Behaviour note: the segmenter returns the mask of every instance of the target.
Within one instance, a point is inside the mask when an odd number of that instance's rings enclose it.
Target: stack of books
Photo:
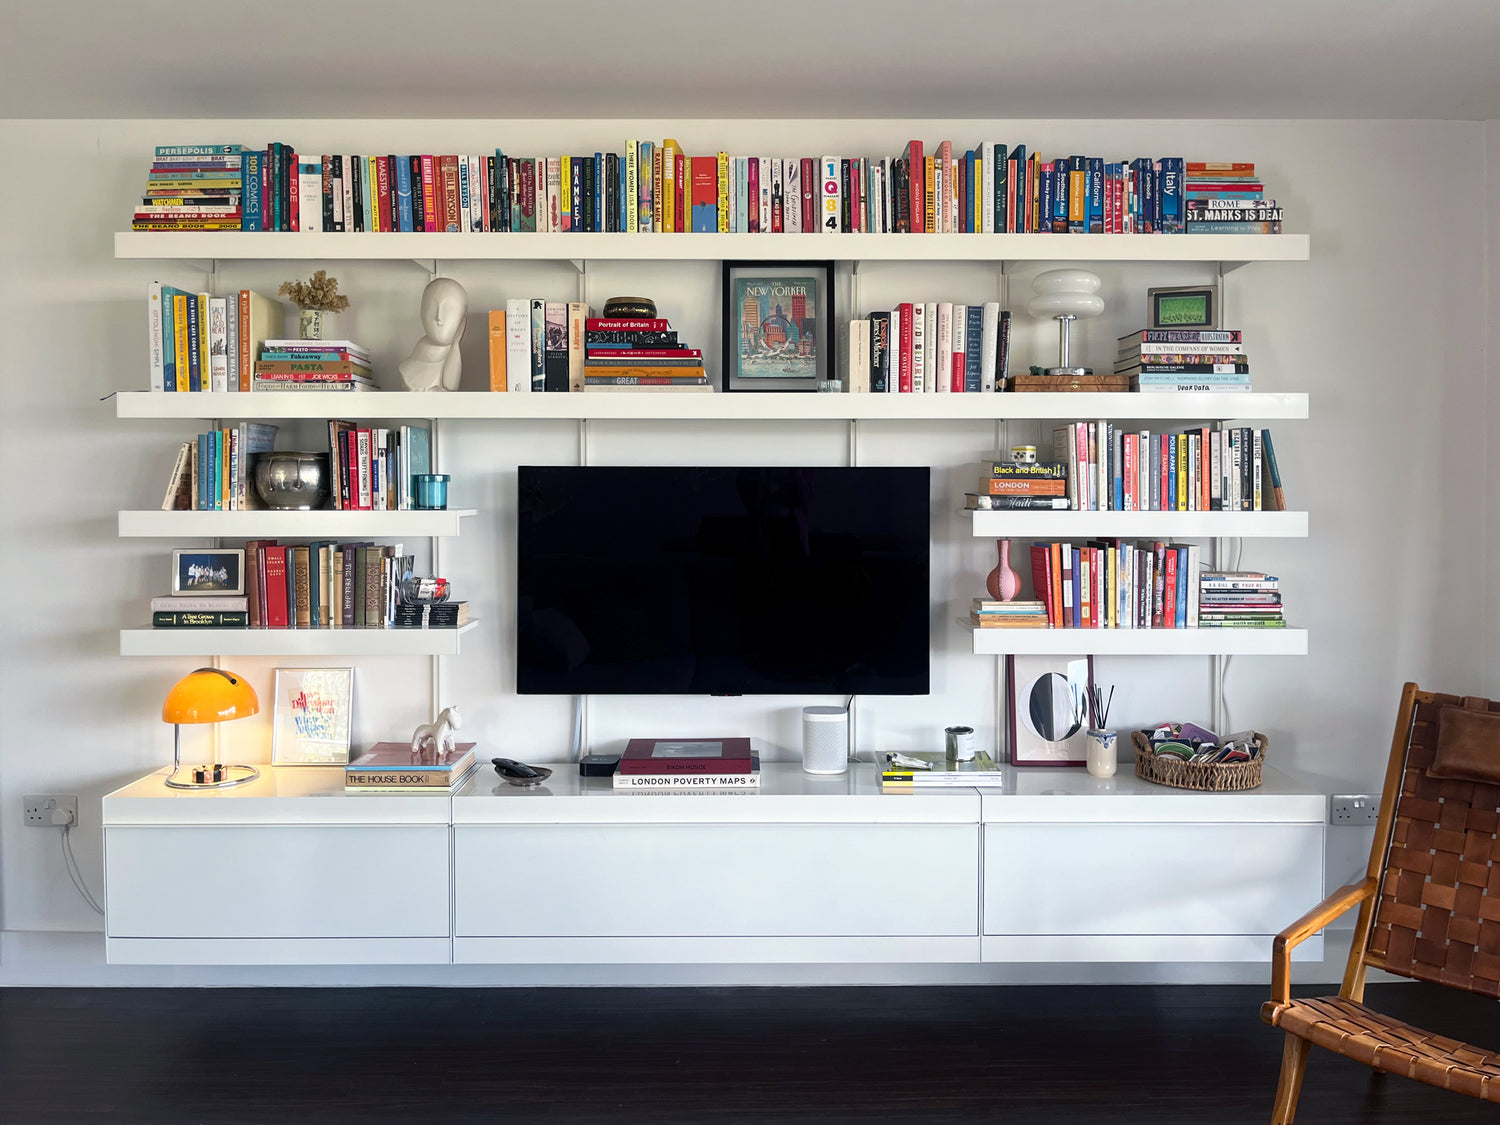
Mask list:
[[[248,627],[311,629],[393,628],[398,607],[400,579],[412,570],[413,556],[403,554],[401,544],[311,542],[306,544],[281,545],[272,540],[250,540],[245,543]]]
[[[713,388],[705,372],[701,350],[687,348],[677,342],[677,334],[666,319],[633,319],[589,318],[585,324],[584,391],[675,391],[712,392]]]
[[[180,445],[160,510],[259,510],[265,507],[253,483],[254,456],[272,450],[278,429],[274,424],[240,423],[233,427],[208,432]]]
[[[978,491],[966,494],[966,510],[1062,510],[1074,507],[1069,491],[1069,467],[1066,461],[1018,463],[1009,461],[988,461],[983,463]]]
[[[974,598],[970,618],[972,626],[979,628],[1047,628],[1050,624],[1044,603],[1040,601],[998,601]]]
[[[234,145],[157,146],[148,177],[146,191],[133,214],[132,230],[238,230],[242,228],[242,169],[241,146]]]
[[[397,604],[391,627],[399,629],[444,629],[455,630],[470,623],[468,601],[451,601],[431,604]]]
[[[1282,229],[1282,210],[1274,200],[1264,198],[1264,186],[1257,175],[1253,162],[1223,162],[1205,163],[1189,162],[1186,166],[1186,188],[1185,209],[1187,233],[1251,234],[1280,234]]]
[[[1003,784],[1001,770],[987,751],[976,751],[974,758],[966,762],[949,761],[944,752],[881,753],[877,755],[877,768],[882,792],[909,792],[914,790],[959,787],[993,787]]]
[[[284,306],[247,288],[221,297],[181,290],[152,281],[148,294],[149,389],[176,392],[201,391],[251,391],[255,361],[266,338],[283,332]]]
[[[749,738],[682,740],[633,739],[629,741],[613,777],[613,788],[638,791],[701,789],[759,789],[761,782],[759,757],[751,748]]]
[[[253,371],[251,391],[367,391],[376,389],[370,355],[367,349],[350,340],[299,340],[272,339],[265,341]]]
[[[406,792],[426,794],[451,794],[463,785],[478,768],[474,742],[458,743],[447,755],[415,754],[408,743],[381,742],[347,764],[344,770],[345,793],[366,792]]]
[[[248,623],[248,599],[243,596],[164,596],[152,598],[152,628],[245,628]]]
[[[1087,511],[1286,511],[1286,498],[1269,430],[1240,427],[1217,429],[1202,427],[1174,433],[1126,432],[1105,421],[1072,423],[1053,430],[1053,457],[1066,467],[1068,504],[1058,506]]]
[[[1108,629],[1192,629],[1200,624],[1200,584],[1194,578],[1200,567],[1200,546],[1156,542],[1135,544],[1116,539],[1081,544],[1038,542],[1030,550],[1033,590],[1043,601],[1048,622],[1053,628]]]
[[[968,304],[945,302],[898,302],[890,308],[850,322],[848,391],[883,393],[988,392],[1005,389],[1009,374],[1010,313],[995,302]]]
[[[1205,628],[1283,628],[1285,624],[1278,577],[1258,572],[1219,572],[1209,571],[1202,574],[1198,624]]]
[[[1132,390],[1145,392],[1202,391],[1247,392],[1251,390],[1249,368],[1239,330],[1195,329],[1144,329],[1120,338],[1114,374],[1130,376]]]

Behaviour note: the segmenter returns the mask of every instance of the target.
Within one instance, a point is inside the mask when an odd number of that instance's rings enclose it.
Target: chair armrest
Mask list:
[[[1373,895],[1378,881],[1373,877],[1368,877],[1359,883],[1347,885],[1335,892],[1276,936],[1273,943],[1272,972],[1272,1002],[1285,1005],[1290,999],[1290,957],[1292,949],[1334,920]]]

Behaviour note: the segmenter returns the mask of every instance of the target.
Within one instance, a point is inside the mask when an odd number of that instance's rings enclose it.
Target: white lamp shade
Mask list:
[[[1097,295],[1102,283],[1097,275],[1081,269],[1065,268],[1042,272],[1035,277],[1032,284],[1037,295],[1028,303],[1027,309],[1031,315],[1041,317],[1073,316],[1082,319],[1097,317],[1103,312],[1105,306],[1102,298]]]

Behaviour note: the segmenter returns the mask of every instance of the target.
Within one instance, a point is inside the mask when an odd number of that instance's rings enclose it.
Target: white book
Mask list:
[[[981,183],[981,233],[995,233],[994,189],[995,185],[995,167],[997,156],[997,149],[994,142],[981,145],[982,156]],[[985,390],[993,390],[993,386],[987,386]]]
[[[726,774],[679,774],[671,775],[614,773],[613,778],[613,789],[650,790],[724,789],[757,789],[761,787],[759,770],[746,773]]]
[[[469,155],[468,160],[469,165],[470,203],[470,219],[469,230],[476,232],[483,231],[484,197],[487,190],[486,179],[486,161],[478,155]]]
[[[771,229],[771,214],[772,162],[769,158],[761,157],[758,166],[758,228],[760,233],[769,233]]]
[[[950,302],[938,302],[938,309],[934,375],[935,390],[942,393],[951,391],[951,373],[955,326],[955,306]]]
[[[164,360],[165,352],[164,327],[162,307],[162,284],[158,281],[153,281],[149,283],[148,298],[148,353],[149,389],[155,391],[163,391],[165,387]]]
[[[1263,442],[1261,429],[1251,430],[1253,463],[1252,468],[1253,511],[1263,511],[1262,473],[1263,467]]]
[[[309,165],[299,165],[299,233],[315,233],[322,232],[323,204],[321,166]],[[316,169],[310,172],[301,169]]]
[[[1187,584],[1188,602],[1186,623],[1188,627],[1199,627],[1200,593],[1200,558],[1201,546],[1191,543],[1188,547],[1188,575]]]
[[[802,233],[802,194],[801,163],[798,158],[785,161],[784,230],[788,233]],[[731,200],[735,193],[731,192]]]
[[[211,297],[208,302],[208,333],[210,376],[210,390],[217,392],[228,392],[228,373],[227,304],[225,298]]]
[[[355,161],[359,158],[353,154],[343,156],[343,170],[342,185],[344,228],[347,233],[355,230],[354,221],[354,186],[353,182]]]
[[[938,302],[926,302],[924,306],[924,338],[926,342],[927,367],[927,377],[925,381],[925,393],[937,393],[939,380],[935,377],[936,359],[936,350],[938,335]]]
[[[513,392],[531,392],[531,352],[530,329],[531,322],[530,301],[524,298],[506,300],[506,353],[508,389]]]
[[[867,318],[850,321],[850,331],[848,351],[848,372],[845,390],[851,393],[865,393],[869,392],[870,362],[870,322]]]
[[[1097,460],[1094,477],[1094,489],[1092,510],[1104,511],[1109,510],[1112,488],[1109,476],[1109,460],[1108,451],[1110,447],[1111,424],[1102,420],[1097,423],[1093,447]]]
[[[966,364],[965,358],[969,344],[967,337],[967,305],[955,303],[953,307],[953,337],[952,352],[954,357],[953,364],[957,369],[956,373],[951,367],[944,373],[952,391],[961,391],[965,389],[964,372]]]
[[[925,304],[915,302],[912,306],[913,312],[912,339],[913,343],[912,378],[912,393],[921,393],[925,392],[925,381],[927,377],[927,351],[925,333]]]
[[[887,393],[897,393],[900,389],[900,380],[899,367],[901,348],[901,317],[900,304],[896,302],[890,312],[890,332],[888,352],[889,356],[889,373],[886,386]]]
[[[819,195],[821,202],[819,228],[822,233],[838,233],[840,229],[840,158],[831,156],[823,156],[820,161],[821,183]],[[893,335],[893,340],[900,338]]]
[[[987,393],[995,391],[1000,306],[998,302],[985,302],[982,311],[981,370],[981,390]]]
[[[169,480],[168,486],[161,505],[161,511],[178,510],[176,502],[180,492],[186,492],[186,479],[191,472],[192,458],[196,452],[196,443],[183,442],[180,446]],[[185,497],[190,508],[193,503],[193,497],[189,495]]]
[[[625,230],[636,234],[639,229],[639,162],[638,141],[631,139],[626,142],[624,177],[625,181],[622,187],[625,193]]]

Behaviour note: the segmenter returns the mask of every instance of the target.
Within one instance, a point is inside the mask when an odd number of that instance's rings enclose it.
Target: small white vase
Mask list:
[[[1118,735],[1116,731],[1100,729],[1089,729],[1086,733],[1086,766],[1088,774],[1101,778],[1114,777],[1118,763]]]

